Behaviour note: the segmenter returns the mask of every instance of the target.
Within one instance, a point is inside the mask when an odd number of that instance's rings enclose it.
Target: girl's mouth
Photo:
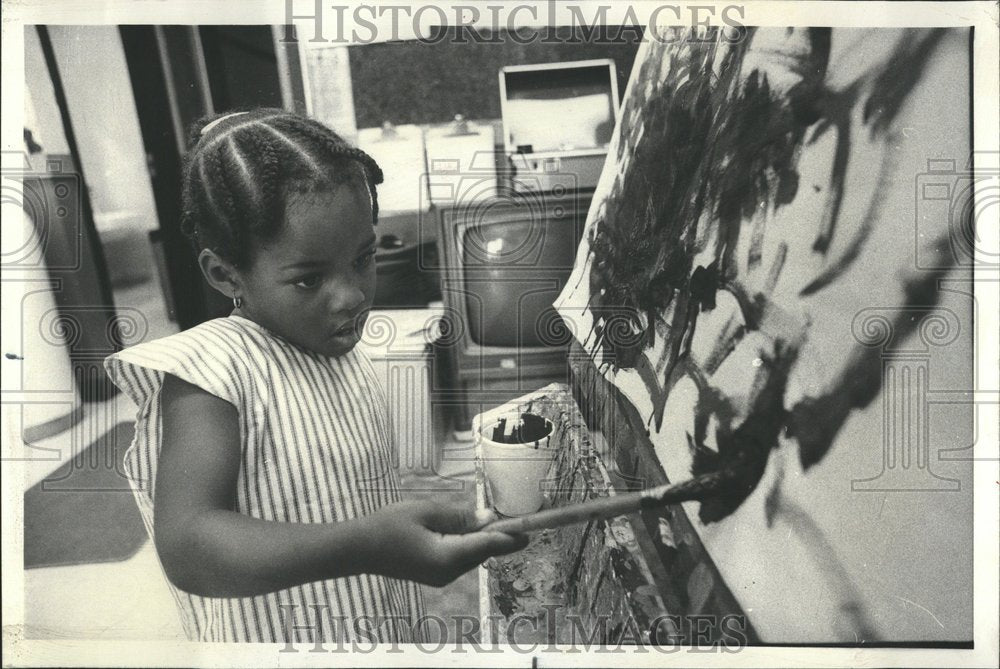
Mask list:
[[[356,332],[355,323],[351,321],[337,329],[332,332],[331,337],[340,337],[353,336]]]
[[[366,310],[349,319],[338,327],[331,331],[329,337],[341,339],[346,338],[360,340],[362,331],[368,314]]]

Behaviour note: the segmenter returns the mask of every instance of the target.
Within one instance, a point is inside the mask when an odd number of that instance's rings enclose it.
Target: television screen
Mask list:
[[[469,335],[476,344],[483,346],[528,348],[563,345],[569,340],[552,305],[568,278],[574,262],[582,221],[575,217],[567,216],[561,219],[547,221],[543,226],[534,220],[490,221],[467,227],[461,235],[462,268]]]
[[[615,123],[615,103],[612,85],[613,72],[608,63],[588,66],[507,71],[503,73],[506,96],[503,112],[509,150],[524,153],[562,152],[580,150],[605,150],[611,138]]]

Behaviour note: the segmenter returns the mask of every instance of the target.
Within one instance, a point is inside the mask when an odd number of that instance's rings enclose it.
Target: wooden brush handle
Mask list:
[[[574,524],[579,522],[603,520],[636,511],[641,508],[642,493],[627,493],[614,496],[594,499],[574,505],[548,509],[524,516],[501,519],[490,523],[481,529],[481,531],[496,531],[514,534]]]
[[[716,491],[722,485],[731,478],[732,474],[726,471],[705,475],[676,484],[669,484],[637,492],[630,492],[592,499],[575,505],[556,507],[519,517],[499,519],[484,526],[480,531],[498,531],[508,533],[524,533],[537,530],[554,528],[577,523],[604,520],[649,508],[654,508],[668,504],[701,499]]]

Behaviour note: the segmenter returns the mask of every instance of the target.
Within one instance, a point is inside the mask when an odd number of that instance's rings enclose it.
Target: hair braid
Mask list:
[[[185,159],[181,229],[199,249],[210,248],[225,259],[240,265],[250,258],[253,241],[272,238],[283,226],[288,197],[292,193],[326,189],[353,182],[366,187],[371,197],[373,224],[378,220],[377,186],[385,177],[374,159],[319,122],[281,109],[258,109],[245,112],[232,112],[201,119],[192,126],[190,134],[191,148]]]
[[[300,117],[292,119],[286,119],[290,130],[317,145],[320,150],[326,156],[319,156],[329,161],[355,163],[361,168],[365,183],[371,197],[374,223],[378,221],[378,210],[377,185],[382,183],[384,179],[383,172],[375,160],[361,149],[350,145],[338,135],[316,121]]]
[[[378,195],[376,186],[383,183],[384,177],[382,170],[375,160],[368,154],[359,148],[353,147],[349,147],[343,150],[344,155],[361,164],[366,174],[366,182],[371,195],[373,215],[373,220],[377,221],[379,209],[378,200]]]
[[[240,228],[236,223],[241,214],[239,203],[230,185],[229,180],[232,170],[218,146],[205,157],[207,171],[210,181],[205,193],[215,204],[214,208],[215,217],[218,222],[216,234],[208,236],[214,251],[228,257],[239,265],[243,260],[242,254],[237,251],[227,253],[228,249],[239,250],[242,246],[242,236]]]
[[[278,147],[267,141],[267,137],[261,131],[258,123],[240,130],[240,144],[245,148],[246,154],[255,157],[254,164],[255,170],[254,174],[257,199],[255,210],[246,220],[251,223],[250,230],[256,234],[266,236],[269,222],[281,216],[280,203],[280,191],[281,169],[283,158]]]

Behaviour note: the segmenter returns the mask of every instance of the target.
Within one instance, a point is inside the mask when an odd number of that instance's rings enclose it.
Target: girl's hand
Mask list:
[[[235,510],[242,451],[238,412],[232,404],[169,374],[162,383],[163,435],[156,478],[155,541],[159,558],[170,581],[183,591],[206,597],[246,597],[273,592],[310,582],[366,573],[377,573],[442,586],[491,556],[521,549],[528,538],[492,531],[477,532],[494,514],[427,502],[388,505],[374,514],[332,523],[305,523],[261,520]]]
[[[492,556],[510,553],[524,548],[528,542],[527,535],[477,530],[496,518],[494,512],[464,507],[453,507],[427,501],[397,503],[385,507],[368,517],[374,524],[373,531],[379,537],[372,571],[392,577],[416,581],[436,587],[444,586]]]

